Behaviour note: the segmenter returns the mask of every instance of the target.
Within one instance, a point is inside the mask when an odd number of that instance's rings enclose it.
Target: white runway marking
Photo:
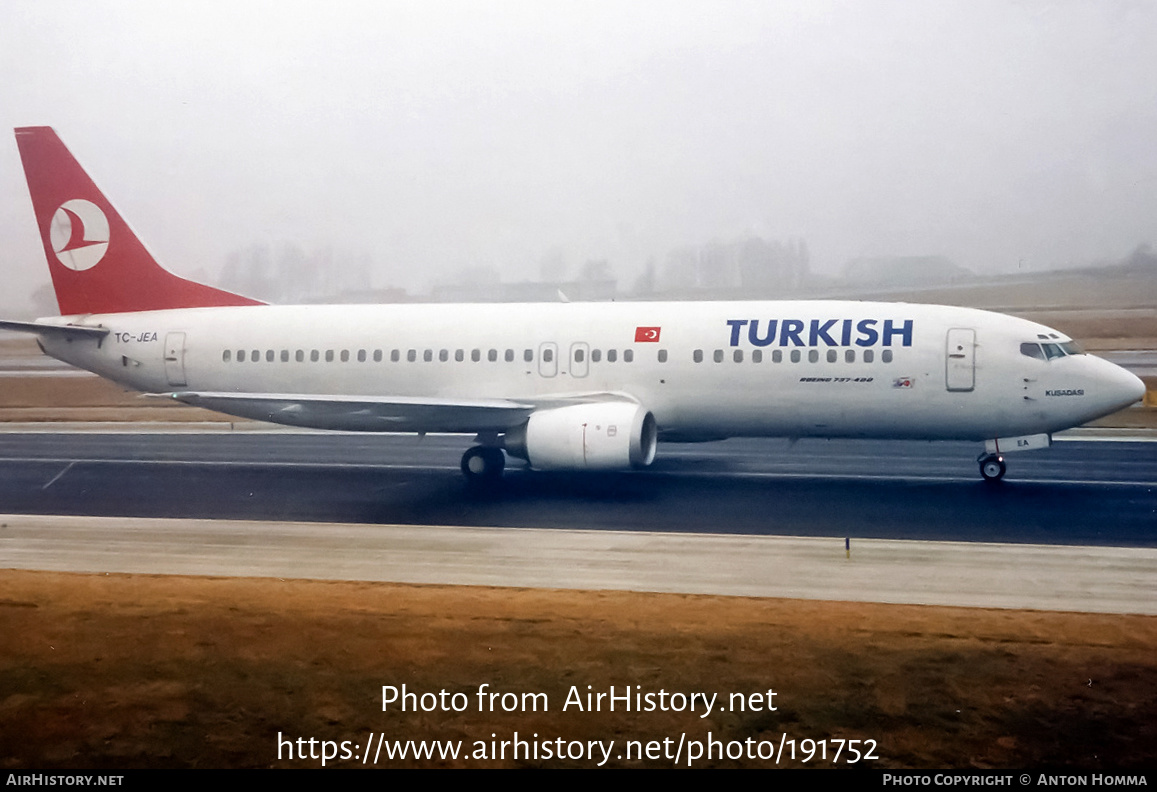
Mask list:
[[[43,485],[42,490],[46,490],[53,484],[61,478],[75,465],[78,460],[69,461],[69,462],[62,470]]]

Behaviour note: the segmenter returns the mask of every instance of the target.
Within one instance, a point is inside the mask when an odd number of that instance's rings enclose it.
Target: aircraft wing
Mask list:
[[[256,393],[200,392],[186,391],[147,395],[174,399],[187,404],[242,417],[294,426],[346,431],[471,433],[480,432],[503,432],[525,421],[534,410],[536,405],[501,399],[464,400],[460,399]]]
[[[350,396],[332,395],[179,391],[181,392],[144,394],[151,397],[173,399],[187,404],[241,417],[293,426],[346,431],[445,433],[505,432],[525,422],[534,411],[581,403],[622,401],[635,402],[628,394],[613,392],[563,394],[514,399],[474,399],[386,396]]]

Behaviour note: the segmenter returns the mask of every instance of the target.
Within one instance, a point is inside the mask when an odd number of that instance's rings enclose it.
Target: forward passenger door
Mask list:
[[[946,342],[946,386],[948,391],[962,392],[973,391],[975,384],[975,330],[968,328],[954,328],[948,330]]]

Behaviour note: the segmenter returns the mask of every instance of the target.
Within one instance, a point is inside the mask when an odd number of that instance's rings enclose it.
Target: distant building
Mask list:
[[[947,285],[971,279],[974,275],[971,271],[956,264],[945,256],[905,256],[897,257],[855,258],[849,261],[842,270],[842,277],[849,285],[886,288],[905,287],[921,287]]]
[[[658,284],[661,291],[688,293],[703,291],[722,293],[739,290],[746,296],[768,298],[796,292],[806,281],[810,270],[810,258],[806,242],[801,239],[789,239],[785,242],[753,236],[731,241],[714,240],[706,244],[680,247],[669,252]]]

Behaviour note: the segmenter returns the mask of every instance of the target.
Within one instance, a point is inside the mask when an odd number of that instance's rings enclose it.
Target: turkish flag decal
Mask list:
[[[636,328],[635,337],[634,341],[638,343],[645,342],[659,342],[660,338],[661,327],[643,327],[641,326]]]

